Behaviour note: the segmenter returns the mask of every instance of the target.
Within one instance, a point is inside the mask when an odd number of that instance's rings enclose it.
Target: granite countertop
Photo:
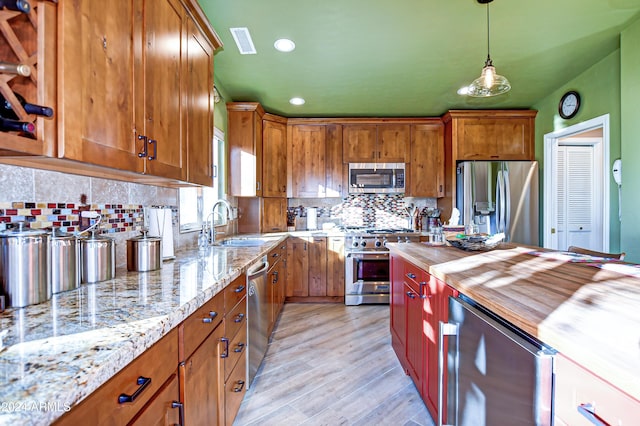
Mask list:
[[[196,249],[177,253],[176,259],[164,262],[160,270],[141,273],[118,270],[115,279],[93,284],[82,284],[78,289],[54,295],[50,301],[20,309],[8,309],[0,314],[0,329],[7,332],[3,340],[5,348],[0,354],[0,424],[48,425],[95,390],[180,323],[246,270],[256,259],[265,254],[286,238],[288,234],[279,234],[270,242],[258,247],[232,248],[213,246],[201,253]]]
[[[397,244],[388,244],[392,254],[397,254],[425,270],[535,337],[633,397],[640,400],[640,271],[639,266],[615,262],[604,262],[580,259],[536,247],[529,247],[502,243],[498,249],[487,252],[467,252],[453,247],[431,246],[421,243]]]

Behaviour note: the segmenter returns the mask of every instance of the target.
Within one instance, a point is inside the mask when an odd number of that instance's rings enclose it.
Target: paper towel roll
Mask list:
[[[307,208],[307,229],[310,230],[315,230],[318,228],[317,225],[317,209],[312,207],[311,208]]]
[[[167,207],[152,207],[148,209],[148,220],[149,236],[158,237],[162,238],[162,259],[165,260],[175,258],[174,251],[173,237],[172,216],[171,208]]]

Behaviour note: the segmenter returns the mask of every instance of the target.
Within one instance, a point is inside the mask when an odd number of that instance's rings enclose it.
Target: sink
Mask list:
[[[218,245],[229,247],[255,247],[270,243],[274,241],[274,238],[256,237],[241,237],[237,238],[232,238],[221,241]]]

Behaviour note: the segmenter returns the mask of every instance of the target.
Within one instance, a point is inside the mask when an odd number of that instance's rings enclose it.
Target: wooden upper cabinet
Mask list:
[[[343,161],[347,163],[354,162],[409,162],[409,154],[410,128],[408,124],[345,124],[343,127]]]
[[[130,0],[117,0],[110,2],[85,0],[77,2],[62,2],[58,4],[60,26],[58,36],[59,54],[59,93],[65,95],[59,97],[57,114],[60,122],[58,148],[58,157],[138,172],[144,172],[144,161],[137,156],[143,144],[137,142],[135,107],[134,102],[134,72],[141,58],[139,45],[142,29],[137,17],[143,13],[141,2]]]
[[[348,124],[343,126],[343,161],[347,163],[372,162],[376,162],[377,150],[376,146],[377,140],[377,126],[374,124]]]
[[[411,157],[408,174],[409,174],[407,191],[407,195],[418,197],[442,197],[444,194],[444,126],[439,119],[432,124],[411,125]]]
[[[409,147],[410,139],[410,125],[406,124],[382,124],[377,126],[377,162],[404,163],[409,162],[409,157],[410,151]]]
[[[286,197],[287,193],[287,171],[286,119],[281,118],[270,114],[266,114],[263,119],[263,188],[262,193],[263,197]]]
[[[213,136],[213,46],[202,33],[194,21],[188,16],[187,23],[186,68],[185,75],[186,107],[186,133],[188,173],[187,181],[211,187],[213,183],[213,154],[212,150]]]
[[[326,125],[310,125],[294,124],[288,126],[288,149],[290,161],[288,161],[290,183],[287,187],[291,188],[289,196],[295,198],[303,198],[326,197]]]
[[[348,165],[343,162],[343,157],[342,126],[335,124],[327,124],[326,129],[326,191],[325,193],[326,197],[343,197],[347,196],[347,191],[348,187],[347,183]]]
[[[264,114],[264,110],[261,105],[255,102],[226,103],[228,115],[227,140],[229,152],[229,175],[228,175],[230,194],[234,196],[262,196],[262,148],[263,142],[262,118]]]
[[[142,117],[136,117],[136,133],[147,138],[147,152],[145,164],[145,173],[151,175],[186,180],[186,127],[182,121],[183,111],[183,70],[181,53],[186,43],[185,17],[186,12],[179,0],[147,0],[143,12],[143,23],[137,25],[134,34],[143,29],[142,55],[136,57],[137,84],[134,88],[136,96],[136,106],[142,106]],[[138,74],[139,70],[143,70],[143,75]]]
[[[264,197],[260,199],[261,205],[261,222],[262,220],[261,232],[283,232],[287,231],[287,199],[280,197]]]
[[[526,110],[500,110],[492,111],[451,111],[444,115],[444,122],[450,122],[452,149],[452,157],[458,160],[533,160],[535,153],[535,143],[534,136],[536,111]]]

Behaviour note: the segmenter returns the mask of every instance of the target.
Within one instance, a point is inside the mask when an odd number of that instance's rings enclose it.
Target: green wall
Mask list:
[[[230,99],[223,86],[214,78],[216,88],[222,97],[222,100],[218,103],[214,105],[214,126],[226,134],[227,122],[226,100]]]
[[[623,180],[622,187],[622,213],[621,236],[621,249],[626,252],[628,261],[640,263],[640,164],[635,162],[640,160],[640,22],[640,18],[621,33],[621,130],[622,139],[621,143]]]
[[[581,74],[552,93],[533,107],[539,111],[536,120],[536,158],[540,163],[540,177],[542,182],[544,166],[544,135],[609,113],[610,127],[610,167],[615,159],[620,158],[621,139],[620,134],[620,49],[612,53]],[[617,186],[611,178],[610,190],[610,251],[618,251],[620,247],[620,223],[618,219],[618,193]],[[561,97],[567,90],[575,90],[581,94],[581,106],[577,115],[569,120],[562,119],[558,113],[558,105]],[[541,206],[543,196],[541,187]]]

